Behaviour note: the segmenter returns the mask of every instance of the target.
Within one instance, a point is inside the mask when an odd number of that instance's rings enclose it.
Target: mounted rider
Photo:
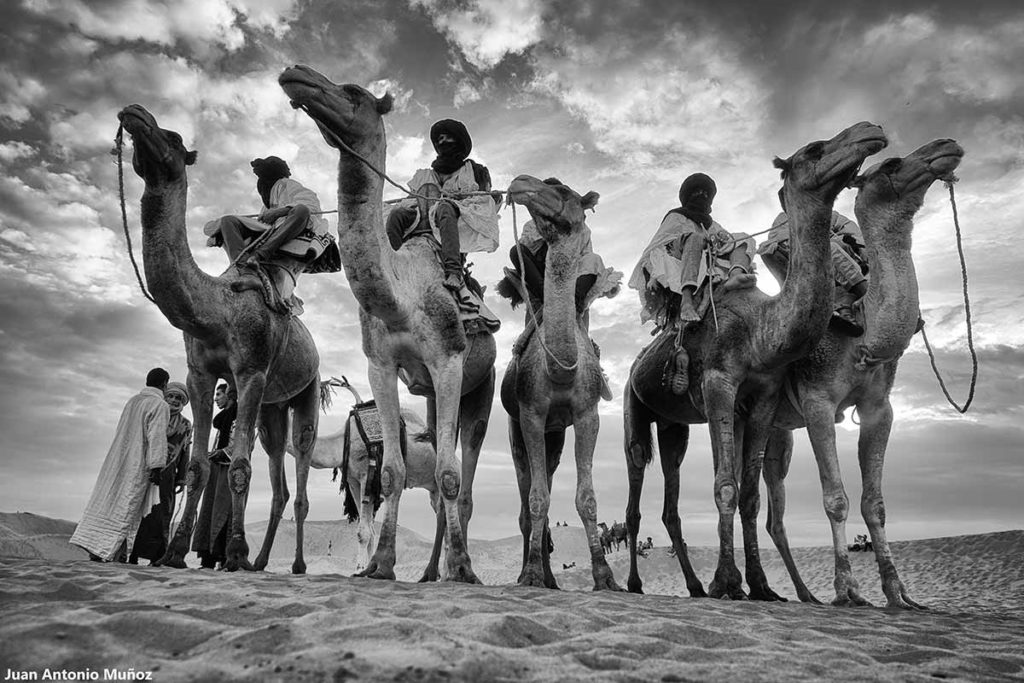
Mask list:
[[[319,200],[316,193],[292,178],[288,164],[277,156],[253,159],[250,164],[257,179],[257,191],[264,205],[256,219],[244,216],[228,215],[209,222],[204,226],[204,232],[208,237],[207,246],[223,246],[233,264],[238,268],[240,277],[231,286],[236,291],[255,288],[263,290],[271,307],[283,311],[300,312],[301,302],[291,295],[300,273],[333,273],[341,270],[340,254],[334,236],[330,233],[327,220],[323,218]]]
[[[409,189],[420,197],[405,198],[386,215],[387,234],[392,248],[397,250],[408,240],[419,235],[433,235],[440,244],[440,258],[444,274],[444,286],[454,293],[462,307],[474,306],[465,287],[465,254],[469,252],[493,252],[498,246],[498,203],[501,194],[478,194],[491,192],[491,178],[487,167],[469,158],[473,143],[467,128],[461,121],[444,118],[431,125],[429,138],[437,155],[430,168],[419,169],[408,183]]]
[[[679,188],[680,206],[669,211],[643,253],[628,283],[641,294],[641,321],[655,320],[655,332],[667,329],[677,330],[676,353],[671,386],[674,393],[681,394],[687,390],[689,357],[681,344],[690,326],[701,321],[710,295],[707,291],[708,284],[724,291],[753,287],[756,283],[751,259],[755,246],[754,240],[743,233],[730,233],[711,218],[712,203],[718,189],[713,179],[704,173],[695,173],[686,178]]]

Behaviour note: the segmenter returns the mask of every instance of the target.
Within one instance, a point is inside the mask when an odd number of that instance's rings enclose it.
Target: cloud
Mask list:
[[[523,52],[539,39],[541,26],[541,3],[537,0],[471,0],[463,6],[456,6],[437,0],[411,0],[410,5],[424,7],[437,25],[458,47],[469,62],[481,69],[493,68],[507,55]]]
[[[287,29],[288,21],[295,16],[293,0],[273,0],[253,3],[236,0],[187,0],[171,3],[159,3],[143,0],[87,4],[81,0],[56,1],[52,0],[26,0],[24,6],[31,11],[58,21],[69,23],[88,36],[113,41],[141,40],[162,45],[172,45],[181,39],[197,47],[211,41],[231,50],[242,48],[246,37],[240,27],[243,22],[279,35]]]

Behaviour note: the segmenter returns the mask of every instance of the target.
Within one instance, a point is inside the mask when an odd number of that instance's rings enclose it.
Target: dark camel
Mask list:
[[[653,458],[651,423],[656,423],[665,487],[663,517],[691,596],[706,596],[688,558],[678,515],[679,470],[687,448],[690,424],[709,423],[715,467],[714,497],[719,514],[719,562],[709,590],[711,597],[747,598],[733,556],[733,524],[741,479],[749,501],[756,502],[756,487],[760,473],[760,452],[770,427],[786,365],[806,355],[824,333],[832,312],[832,268],[829,256],[830,215],[835,198],[857,172],[865,159],[888,144],[880,127],[860,122],[827,141],[809,143],[788,159],[774,161],[781,170],[792,227],[790,274],[779,295],[772,297],[755,288],[730,290],[714,296],[717,326],[710,311],[683,341],[690,358],[688,394],[679,397],[665,384],[666,368],[674,357],[675,330],[664,330],[634,361],[624,398],[625,445],[629,482],[629,499],[626,513],[631,559],[629,591],[643,592],[635,557],[640,521],[639,502],[645,467]],[[753,599],[781,600],[768,585],[756,548],[756,534],[744,534],[747,582]]]
[[[577,477],[575,505],[586,531],[596,589],[620,590],[607,563],[597,525],[597,503],[593,488],[592,464],[600,423],[598,411],[602,379],[598,358],[584,322],[592,295],[577,308],[576,296],[577,268],[585,247],[584,211],[596,205],[599,195],[593,191],[581,196],[567,186],[520,175],[509,185],[509,200],[525,206],[547,245],[543,297],[543,316],[520,354],[510,361],[501,386],[501,401],[509,417],[509,439],[521,497],[520,526],[524,540],[523,568],[518,581],[519,585],[558,588],[551,571],[547,547],[551,480],[559,462],[567,427],[573,426]]]
[[[319,401],[319,357],[309,332],[297,318],[270,311],[259,291],[233,291],[231,286],[239,274],[233,266],[218,278],[199,270],[188,247],[185,220],[187,196],[186,166],[195,162],[196,153],[185,150],[180,134],[159,128],[153,115],[138,105],[130,105],[118,114],[122,125],[134,140],[133,169],[146,182],[141,204],[144,264],[147,283],[159,309],[173,326],[184,332],[188,372],[187,383],[194,407],[195,429],[185,509],[173,539],[159,564],[184,568],[199,501],[209,475],[208,448],[215,383],[223,378],[237,388],[238,408],[231,465],[232,521],[225,562],[226,569],[264,569],[288,496],[283,467],[289,409],[293,412],[297,478],[297,494],[294,508],[297,527],[297,547],[292,572],[304,574],[303,525],[308,509],[306,486],[312,450],[316,441]],[[251,475],[251,453],[258,420],[262,444],[269,457],[273,498],[271,515],[261,550],[253,564],[249,562],[245,531],[245,509]]]
[[[854,208],[867,246],[870,280],[864,301],[865,335],[856,339],[829,331],[807,357],[792,364],[788,371],[799,406],[782,398],[764,458],[764,476],[768,489],[768,530],[790,573],[801,601],[818,602],[803,583],[790,552],[783,520],[785,504],[784,481],[792,456],[793,429],[807,427],[822,483],[824,508],[831,524],[835,558],[835,605],[866,605],[850,566],[845,529],[849,503],[841,478],[836,448],[835,423],[841,421],[845,409],[855,405],[860,421],[858,452],[862,481],[861,513],[868,528],[889,607],[918,608],[900,579],[885,535],[885,506],[881,490],[882,470],[893,417],[889,398],[899,360],[916,331],[919,318],[918,284],[911,253],[913,218],[922,205],[926,193],[936,180],[951,180],[964,152],[953,140],[934,140],[904,158],[892,158],[868,170],[854,182],[859,189]]]
[[[407,476],[400,445],[400,410],[397,385],[400,374],[412,394],[428,396],[428,427],[436,429],[437,461],[435,476],[445,507],[448,546],[446,579],[477,583],[468,551],[467,530],[472,511],[472,485],[493,399],[495,343],[489,331],[466,336],[453,296],[442,286],[443,274],[432,237],[413,237],[395,252],[388,242],[382,218],[382,178],[362,160],[384,172],[387,144],[382,116],[393,107],[390,95],[378,98],[358,85],[337,85],[311,68],[297,65],[282,72],[278,82],[296,107],[303,109],[319,127],[327,143],[339,150],[339,243],[343,265],[353,294],[359,303],[363,348],[369,362],[369,383],[381,414],[384,449],[381,483],[384,500],[384,517],[377,549],[363,574],[372,578],[394,579],[395,547],[398,507]],[[462,463],[455,452],[458,430],[462,440]]]

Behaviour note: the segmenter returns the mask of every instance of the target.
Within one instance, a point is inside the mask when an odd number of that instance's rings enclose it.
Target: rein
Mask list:
[[[155,300],[147,291],[134,255],[127,221],[123,169],[123,125],[119,125],[115,138],[112,152],[116,155],[118,172],[118,183],[121,214],[124,233],[126,240],[129,257],[141,290],[146,299],[156,304]]]
[[[549,349],[544,340],[543,333],[532,306],[529,294],[526,290],[525,279],[521,280],[523,299],[526,305],[528,316],[533,320],[536,338],[548,357],[554,361],[562,370],[569,372],[575,371],[579,364],[579,354],[571,365],[566,365]],[[517,218],[515,204],[511,202],[513,223],[513,234],[515,242],[515,246],[520,265],[525,275],[525,268],[517,225]]]
[[[973,341],[973,322],[968,291],[968,278],[962,241],[962,236],[958,218],[958,212],[955,198],[953,181],[946,181],[953,213],[956,241],[961,269],[967,340],[968,347],[972,362],[972,373],[968,395],[963,406],[958,405],[949,392],[938,368],[933,350],[929,342],[924,328],[920,331],[928,354],[931,367],[948,402],[961,414],[966,413],[974,398],[979,366],[978,358]]]

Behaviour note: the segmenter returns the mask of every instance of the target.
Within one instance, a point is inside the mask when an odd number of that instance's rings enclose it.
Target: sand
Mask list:
[[[578,527],[554,528],[556,573],[563,592],[515,587],[521,549],[518,539],[470,542],[475,568],[488,585],[422,584],[349,578],[354,562],[354,524],[320,522],[309,525],[307,545],[308,576],[287,575],[295,531],[283,523],[269,572],[254,574],[138,567],[90,562],[59,546],[59,536],[72,532],[73,523],[30,515],[2,514],[0,528],[0,680],[13,673],[85,672],[105,681],[105,674],[151,673],[153,680],[561,681],[848,680],[1008,680],[1024,678],[1024,531],[893,543],[894,554],[913,598],[933,608],[927,612],[691,599],[674,595],[685,591],[676,561],[659,547],[640,560],[647,595],[593,593],[582,531]],[[795,553],[811,589],[822,599],[830,598],[832,562],[828,548],[800,548]],[[429,553],[429,541],[403,529],[399,542],[399,578],[417,579]],[[872,556],[855,553],[855,572],[868,597],[883,605]],[[769,579],[780,594],[794,595],[775,551],[763,549]],[[716,560],[713,548],[694,548],[692,554],[698,573],[707,583]],[[619,582],[625,584],[628,555],[623,551],[608,556]],[[263,530],[255,525],[250,541],[253,545]],[[563,571],[561,564],[575,561],[578,567]]]

